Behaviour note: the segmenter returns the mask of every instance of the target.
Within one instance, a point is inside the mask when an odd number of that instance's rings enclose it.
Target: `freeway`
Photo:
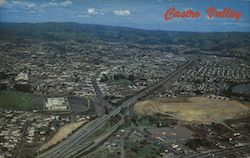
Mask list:
[[[69,157],[67,156],[64,158],[77,158],[84,154],[85,153],[87,153],[94,149],[101,143],[104,141],[119,128],[121,124],[122,125],[124,123],[124,119],[121,119],[118,123],[110,128],[107,133],[106,133],[100,137],[94,140],[93,143],[94,144],[92,144],[86,148],[84,148],[81,146],[80,145],[77,152],[72,154],[70,151],[69,155],[70,153]]]
[[[54,158],[58,157],[59,158],[63,156],[65,152],[69,151],[70,150],[74,147],[77,146],[83,142],[85,142],[81,140],[84,140],[90,135],[99,129],[103,126],[107,117],[105,114],[103,117],[98,118],[87,125],[87,127],[85,126],[82,127],[70,136],[65,140],[60,143],[53,148],[37,156],[39,157],[50,158]],[[102,120],[103,118],[103,122]]]
[[[101,116],[112,111],[113,109],[114,111],[114,107],[109,104],[103,97],[103,94],[98,84],[97,85],[97,80],[96,80],[99,75],[102,72],[100,71],[99,71],[91,78],[91,82],[95,91],[96,95],[96,97],[100,106],[99,116]]]
[[[152,92],[167,82],[168,82],[172,84],[171,80],[172,81],[176,80],[176,76],[178,76],[182,75],[185,70],[185,68],[191,64],[192,62],[193,61],[188,61],[183,65],[176,71],[168,76],[164,79],[144,89],[139,93],[126,101],[119,107],[115,110],[108,114],[113,116],[118,114],[121,110],[121,109],[130,107],[130,105],[132,105],[139,99],[144,97]]]
[[[184,156],[187,158],[206,158],[215,157],[219,157],[231,154],[237,151],[242,150],[248,150],[246,149],[250,150],[250,144],[244,144],[246,145],[236,146],[230,147],[223,149],[218,150],[209,152],[207,153],[198,154],[189,156]]]
[[[89,123],[87,127],[84,126],[80,128],[74,133],[65,140],[60,143],[53,148],[37,156],[40,158],[59,158],[64,157],[64,154],[74,150],[74,148],[76,148],[80,145],[86,142],[86,138],[102,127],[111,117],[118,115],[121,111],[121,110],[129,108],[131,105],[135,104],[137,100],[145,96],[161,86],[167,82],[172,81],[174,77],[175,78],[184,72],[186,67],[190,65],[193,61],[189,61],[184,64],[176,71],[162,80],[149,87],[148,87],[141,91],[136,95],[132,97],[126,101],[120,106],[116,109],[112,111],[108,114],[106,115],[104,114],[102,115],[94,121]],[[98,94],[96,95],[102,96],[101,91],[100,91],[96,93]]]
[[[98,101],[100,107],[99,112],[99,116],[103,116],[105,114],[107,105],[106,102],[102,97],[102,93],[97,83],[96,79],[101,72],[102,71],[98,71],[91,79],[91,82],[95,91],[96,95],[96,97]]]

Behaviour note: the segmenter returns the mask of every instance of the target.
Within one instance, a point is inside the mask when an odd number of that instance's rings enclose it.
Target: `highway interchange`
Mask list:
[[[96,81],[96,77],[97,78],[101,71],[99,71],[94,75],[92,79],[92,83],[96,93],[96,97],[100,105],[99,116],[97,119],[90,122],[84,126],[80,128],[66,139],[59,143],[54,147],[42,153],[41,153],[36,157],[41,158],[56,158],[79,157],[95,148],[113,133],[115,132],[122,123],[124,123],[124,115],[121,114],[121,111],[125,110],[129,116],[129,108],[136,103],[139,99],[144,97],[163,85],[164,84],[170,84],[174,82],[176,78],[183,74],[188,66],[192,63],[192,61],[188,61],[180,67],[173,73],[162,80],[158,82],[153,85],[146,88],[124,102],[119,107],[115,109],[110,105],[103,99],[102,93]],[[91,141],[87,141],[86,139],[99,129],[102,128],[113,116],[122,116],[119,122],[109,129],[106,133],[99,137]],[[206,157],[207,154],[195,155],[189,156],[190,158],[200,157]],[[227,153],[234,150],[226,150]],[[222,152],[216,152],[213,154],[219,154]],[[210,152],[209,156],[214,153]],[[232,149],[237,149],[236,147]]]

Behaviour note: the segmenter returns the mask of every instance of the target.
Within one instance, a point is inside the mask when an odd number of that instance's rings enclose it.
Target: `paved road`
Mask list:
[[[107,114],[114,110],[116,109],[108,103],[103,97],[103,94],[98,84],[97,85],[97,80],[96,80],[99,75],[100,75],[101,71],[98,71],[91,79],[92,84],[94,88],[96,95],[96,97],[100,106],[99,116],[101,116],[105,114]]]
[[[126,138],[122,137],[121,140],[121,158],[125,158],[125,153],[124,140]]]
[[[111,117],[115,116],[120,113],[122,109],[126,109],[135,103],[138,99],[143,97],[150,93],[167,82],[170,81],[182,72],[184,71],[186,67],[192,63],[190,60],[189,62],[187,62],[176,71],[164,79],[147,88],[146,88],[136,95],[126,101],[120,106],[116,109],[111,112],[107,115],[104,115],[104,114],[94,121],[89,124],[88,123],[88,127],[84,126],[70,136],[65,140],[60,143],[53,148],[37,156],[40,158],[59,158],[64,157],[64,154],[72,150],[79,145],[85,143],[86,138],[102,127]],[[97,92],[99,96],[100,94],[101,96],[101,92]]]
[[[81,127],[81,128],[74,133],[65,140],[60,143],[53,148],[39,155],[38,156],[38,157],[51,158],[57,158],[55,157],[61,158],[64,154],[65,153],[70,150],[82,143],[86,141],[84,140],[90,135],[99,129],[105,124],[107,116],[105,114],[104,116],[97,119],[91,122],[86,126]]]
[[[248,150],[246,149],[250,150],[250,144],[245,144],[247,145],[229,147],[225,149],[215,150],[217,151],[212,151],[207,153],[199,154],[188,156],[183,156],[186,158],[204,158],[219,157],[231,154],[237,152],[235,151],[244,150]]]
[[[98,87],[97,81],[98,80],[96,80],[99,75],[101,72],[102,71],[98,71],[91,79],[92,84],[96,94],[96,98],[98,101],[100,107],[99,110],[99,116],[102,116],[106,113],[107,103],[103,98],[102,96],[103,96],[99,86]]]
[[[85,154],[86,153],[88,153],[93,150],[97,148],[95,147],[98,147],[98,145],[105,141],[108,137],[116,131],[120,126],[121,125],[124,123],[124,119],[121,119],[120,121],[109,129],[107,133],[106,133],[100,137],[98,138],[93,141],[93,144],[92,144],[86,148],[83,148],[80,146],[78,151],[77,154],[72,154],[71,152],[69,157],[64,157],[67,158],[77,158]]]

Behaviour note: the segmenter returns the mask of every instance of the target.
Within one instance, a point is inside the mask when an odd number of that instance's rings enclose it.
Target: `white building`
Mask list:
[[[15,78],[16,81],[28,81],[29,80],[28,73],[24,73],[22,72],[18,74]]]
[[[62,111],[69,110],[69,104],[67,98],[61,97],[59,98],[48,98],[46,102],[45,106],[47,110],[52,110],[59,111],[57,110]]]

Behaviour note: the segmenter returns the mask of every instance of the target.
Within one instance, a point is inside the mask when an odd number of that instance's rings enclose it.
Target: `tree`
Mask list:
[[[100,82],[104,82],[108,81],[108,78],[106,74],[102,74],[102,76]]]
[[[129,75],[128,77],[128,81],[129,80],[132,82],[134,82],[135,78],[135,76],[133,75]]]

